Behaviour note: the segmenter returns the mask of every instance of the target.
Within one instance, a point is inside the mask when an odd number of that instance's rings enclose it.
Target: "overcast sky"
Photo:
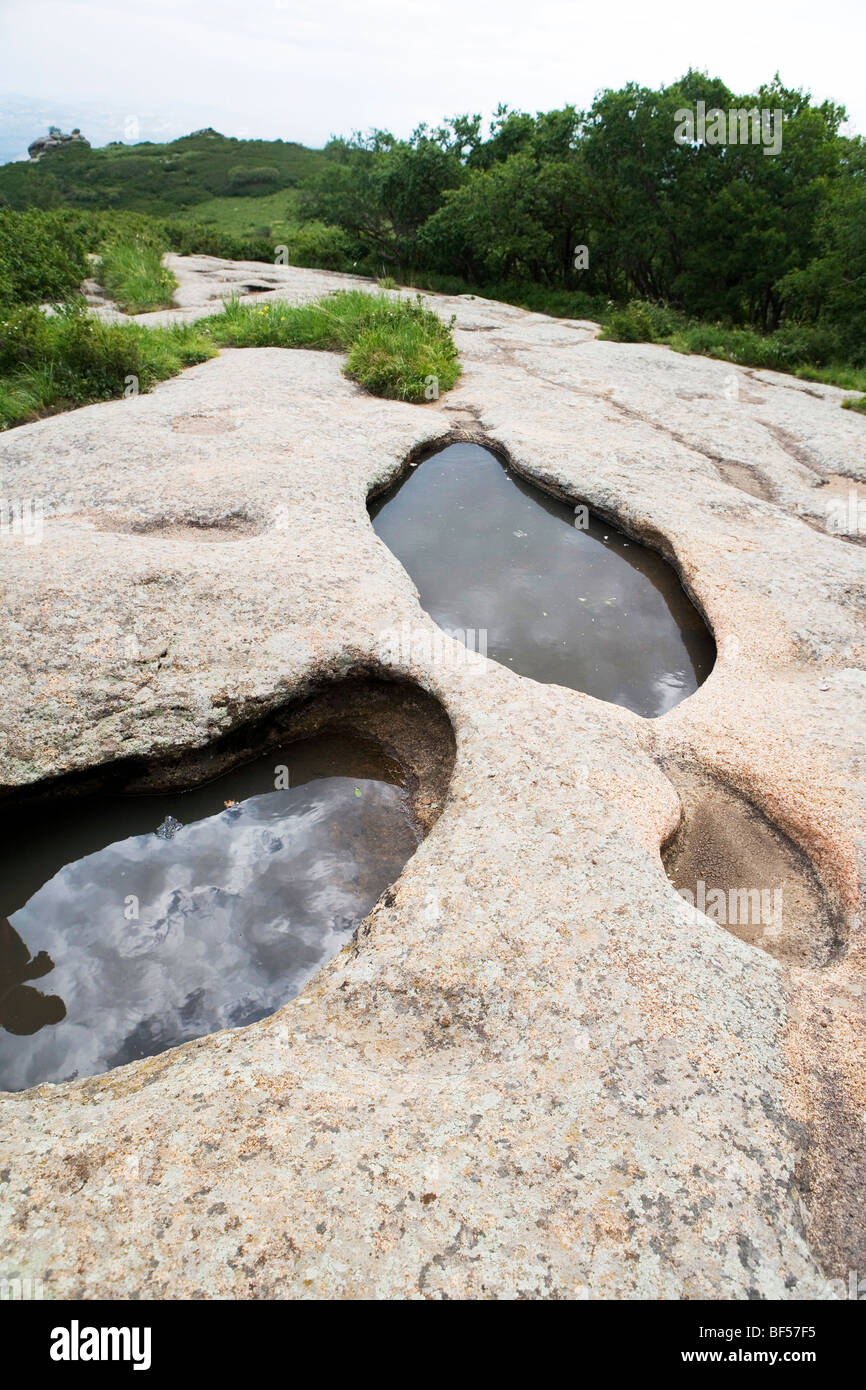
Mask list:
[[[319,146],[332,134],[378,125],[405,136],[417,123],[463,112],[489,113],[500,102],[532,111],[573,103],[586,107],[597,90],[633,81],[652,86],[673,81],[691,65],[719,76],[737,92],[749,92],[778,69],[784,82],[847,105],[853,129],[866,134],[866,84],[863,76],[866,0],[789,0],[766,5],[734,0],[637,0],[365,0],[325,0],[309,4],[283,0],[0,0],[0,78],[4,90],[32,98],[42,113],[52,106],[116,113],[120,127],[130,117],[165,112],[174,127],[211,125],[227,134],[285,138]]]

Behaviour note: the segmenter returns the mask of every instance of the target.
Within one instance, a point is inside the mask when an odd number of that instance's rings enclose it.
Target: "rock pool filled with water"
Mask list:
[[[441,450],[413,468],[393,488],[370,501],[369,510],[376,532],[407,569],[418,589],[422,606],[445,631],[473,632],[476,649],[522,675],[580,690],[647,716],[659,716],[696,690],[712,670],[716,647],[702,617],[687,596],[673,568],[662,557],[591,514],[586,515],[524,480],[478,444],[455,444]]]
[[[316,970],[341,949],[387,885],[396,878],[418,842],[398,764],[374,741],[340,731],[293,742],[190,791],[69,800],[3,818],[3,883],[0,889],[0,1089],[12,1090],[93,1075],[216,1030],[244,1025],[268,1015],[297,994]]]

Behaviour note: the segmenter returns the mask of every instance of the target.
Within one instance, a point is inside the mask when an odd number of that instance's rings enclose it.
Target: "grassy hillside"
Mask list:
[[[213,134],[196,133],[166,144],[110,145],[96,150],[73,144],[45,153],[37,163],[14,163],[0,166],[0,204],[15,209],[68,205],[82,209],[135,211],[163,217],[180,215],[216,199],[237,202],[265,197],[277,207],[281,196],[318,171],[326,161],[323,153],[292,142],[236,139]]]
[[[215,197],[197,204],[183,215],[193,217],[197,224],[214,228],[229,235],[245,238],[264,235],[277,242],[296,229],[300,222],[297,194],[291,189],[282,189],[276,192],[259,196]]]

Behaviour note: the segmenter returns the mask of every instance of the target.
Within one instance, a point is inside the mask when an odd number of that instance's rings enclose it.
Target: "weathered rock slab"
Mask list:
[[[412,679],[440,699],[457,733],[457,761],[445,810],[395,885],[340,956],[276,1016],[89,1080],[1,1097],[0,1275],[41,1277],[50,1297],[828,1297],[864,1256],[863,886],[866,863],[862,734],[866,701],[863,546],[833,533],[818,483],[827,475],[866,479],[866,419],[839,408],[845,392],[658,349],[597,342],[595,328],[473,299],[428,298],[445,317],[454,313],[465,373],[453,392],[424,407],[372,399],[343,378],[337,355],[271,349],[228,351],[142,397],[87,408],[13,430],[0,439],[1,494],[43,500],[43,539],[0,541],[3,643],[1,784],[7,791],[123,757],[159,759],[199,747],[325,680],[372,670]],[[461,437],[493,443],[526,475],[591,506],[670,557],[717,636],[718,665],[696,694],[654,722],[574,692],[458,660],[395,665],[382,638],[403,624],[434,634],[410,580],[370,527],[364,501],[425,444]],[[761,807],[807,854],[847,927],[843,954],[823,970],[789,968],[689,910],[664,876],[659,849],[678,823],[679,801],[662,765],[673,759],[717,778]],[[194,257],[182,273],[181,317],[218,309],[211,281],[252,271]],[[310,298],[347,277],[260,265],[286,299]],[[763,496],[731,483],[738,467],[761,479]]]

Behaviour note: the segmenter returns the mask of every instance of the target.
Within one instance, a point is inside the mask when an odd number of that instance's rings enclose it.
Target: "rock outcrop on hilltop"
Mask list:
[[[28,145],[28,153],[31,161],[36,162],[48,150],[54,149],[70,143],[79,143],[89,148],[91,144],[82,134],[79,128],[75,128],[71,133],[64,133],[58,127],[51,125],[47,135],[38,137]]]

